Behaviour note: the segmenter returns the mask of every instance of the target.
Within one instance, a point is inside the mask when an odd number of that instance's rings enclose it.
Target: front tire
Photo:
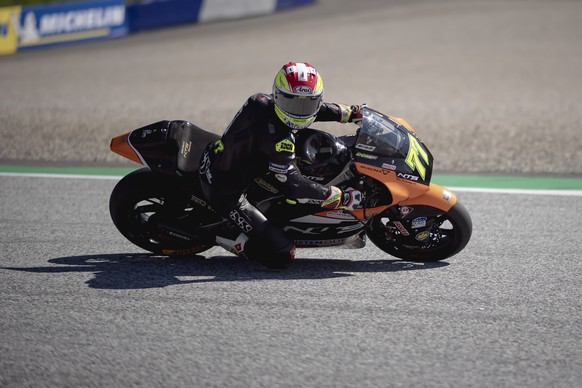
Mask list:
[[[185,195],[184,185],[175,177],[156,174],[146,167],[131,173],[120,180],[112,192],[109,205],[111,217],[113,222],[122,235],[134,244],[152,253],[174,255],[185,254],[189,255],[199,253],[211,248],[212,244],[189,240],[179,234],[161,230],[156,226],[156,219],[167,218],[169,213],[176,214],[176,220],[186,215],[183,209],[172,208],[171,206],[177,204]]]
[[[425,228],[414,229],[413,221],[400,219],[389,209],[385,212],[374,217],[366,233],[372,242],[379,248],[391,255],[407,261],[422,262],[432,262],[446,259],[460,252],[468,243],[472,234],[472,223],[469,213],[461,203],[457,202],[447,213],[428,206],[419,207],[413,211],[428,224]],[[424,217],[425,213],[433,215]],[[411,219],[419,219],[412,216]]]

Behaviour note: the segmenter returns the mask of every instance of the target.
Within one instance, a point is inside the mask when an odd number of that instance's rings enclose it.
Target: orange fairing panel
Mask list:
[[[417,197],[422,195],[429,190],[428,186],[398,177],[394,171],[367,164],[356,162],[355,165],[358,171],[375,179],[378,181],[383,183],[388,189],[393,198],[391,206],[413,197]]]
[[[128,159],[140,164],[144,164],[139,156],[136,152],[131,146],[128,139],[131,132],[130,132],[117,136],[111,139],[110,147],[111,151],[112,151]]]
[[[418,183],[397,177],[397,174],[393,171],[370,165],[356,162],[355,164],[358,171],[373,178],[382,183],[387,187],[393,198],[392,202],[390,206],[397,204],[404,205],[425,205],[434,207],[447,212],[457,201],[456,196],[454,193],[436,184],[432,183],[428,186]]]
[[[415,132],[411,125],[404,119],[392,116],[390,116],[388,117],[402,125],[406,128],[413,133],[415,133]]]
[[[451,191],[443,187],[436,184],[431,183],[429,191],[424,194],[424,195],[407,200],[402,202],[402,205],[425,205],[433,207],[445,211],[449,211],[452,206],[457,202],[457,198],[455,194]]]
[[[353,216],[360,220],[363,220],[373,215],[379,214],[389,208],[388,204],[383,206],[381,206],[372,208],[360,209],[356,209],[350,212]]]

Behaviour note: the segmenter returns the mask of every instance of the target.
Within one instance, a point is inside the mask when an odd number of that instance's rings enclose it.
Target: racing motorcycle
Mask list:
[[[403,119],[390,116],[364,106],[362,110],[362,119],[355,134],[337,137],[318,129],[305,129],[296,134],[296,163],[304,177],[322,184],[356,188],[365,195],[360,208],[353,210],[329,210],[313,204],[299,204],[279,192],[268,173],[255,179],[246,191],[247,199],[264,214],[293,238],[297,248],[334,247],[363,248],[367,237],[379,248],[390,255],[407,261],[426,262],[443,260],[460,252],[469,242],[472,232],[472,222],[468,212],[453,192],[432,182],[433,156],[408,122]],[[237,229],[231,220],[220,217],[203,196],[199,181],[200,159],[206,145],[219,139],[218,135],[206,131],[187,121],[160,121],[115,137],[110,141],[112,151],[145,166],[125,176],[117,183],[110,197],[110,213],[115,226],[129,241],[150,252],[166,255],[194,255],[219,245],[236,254],[244,256],[244,243],[225,244]]]

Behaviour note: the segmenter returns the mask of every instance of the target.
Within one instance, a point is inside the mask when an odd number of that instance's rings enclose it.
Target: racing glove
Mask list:
[[[340,208],[348,210],[353,210],[359,207],[363,200],[363,195],[361,191],[352,188],[348,188],[344,190],[343,195],[342,205]]]
[[[362,117],[362,112],[361,114],[362,106],[360,105],[351,105],[340,104],[336,103],[339,110],[340,119],[339,120],[340,123],[352,123],[360,124]]]
[[[322,202],[321,206],[325,208],[332,209],[353,210],[359,206],[363,200],[363,196],[361,192],[357,190],[352,188],[348,188],[343,191],[337,187],[333,186],[330,186],[330,192],[327,198]]]
[[[360,105],[352,105],[351,108],[351,112],[350,117],[348,121],[354,123],[358,125],[360,124],[363,117],[362,112],[362,106]]]

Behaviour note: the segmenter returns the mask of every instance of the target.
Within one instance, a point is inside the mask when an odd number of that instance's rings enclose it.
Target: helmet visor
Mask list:
[[[282,111],[291,116],[303,118],[316,115],[321,105],[322,98],[322,94],[314,96],[295,95],[284,93],[279,90],[275,90],[274,96],[275,98],[275,103]]]

